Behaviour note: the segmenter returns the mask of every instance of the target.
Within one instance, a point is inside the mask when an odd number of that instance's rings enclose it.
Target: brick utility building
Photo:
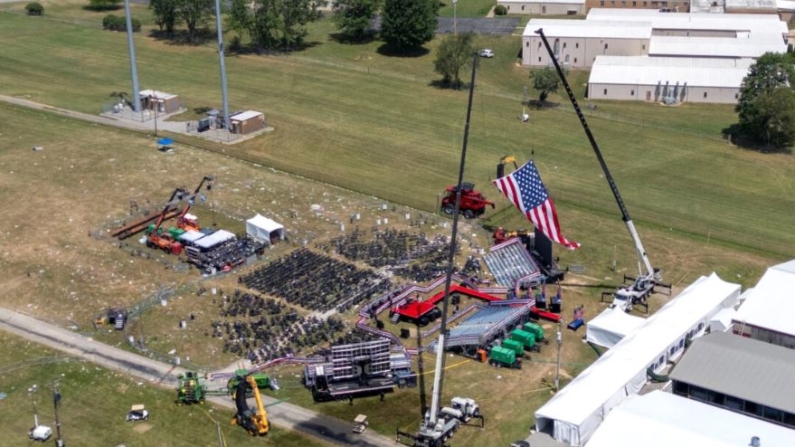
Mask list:
[[[699,401],[751,417],[763,420],[795,430],[795,387],[792,383],[792,375],[795,370],[795,351],[763,342],[727,333],[719,332],[696,339],[669,375],[672,382],[673,394]],[[792,442],[788,445],[795,445],[795,431],[792,431]]]
[[[263,113],[249,110],[235,114],[229,118],[230,122],[230,129],[232,133],[239,134],[248,134],[257,131],[266,127],[265,119]]]
[[[157,111],[159,113],[164,113],[168,114],[176,112],[183,107],[178,95],[154,90],[143,90],[138,93],[142,103],[142,107],[147,110]]]
[[[690,7],[690,0],[599,0],[586,0],[586,11],[590,11],[594,8],[609,8],[613,9],[618,8],[649,9],[656,10],[665,9],[676,12],[688,12]]]
[[[586,11],[585,4],[587,0],[498,0],[498,4],[506,7],[508,14],[556,15],[585,15]]]

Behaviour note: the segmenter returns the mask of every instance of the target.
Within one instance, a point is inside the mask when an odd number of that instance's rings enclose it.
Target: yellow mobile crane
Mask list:
[[[244,380],[240,380],[235,395],[235,399],[237,412],[234,419],[230,422],[234,425],[238,425],[247,430],[250,435],[255,436],[263,436],[268,434],[269,430],[269,424],[267,418],[267,413],[264,407],[256,380],[252,375],[247,375]],[[247,388],[251,388],[256,404],[256,409],[254,412],[249,408],[246,397],[247,393]]]

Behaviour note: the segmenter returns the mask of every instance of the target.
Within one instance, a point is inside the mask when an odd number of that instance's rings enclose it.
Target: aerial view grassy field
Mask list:
[[[0,104],[0,192],[5,199],[0,246],[0,304],[131,350],[126,336],[146,336],[148,348],[166,358],[175,354],[204,372],[228,366],[240,358],[222,349],[224,339],[208,336],[223,297],[205,291],[244,288],[237,280],[256,266],[216,278],[203,278],[194,270],[181,270],[171,256],[143,250],[137,240],[113,241],[104,236],[108,229],[131,218],[130,198],[155,213],[176,186],[192,187],[206,174],[218,176],[208,203],[194,206],[202,224],[244,233],[242,220],[260,211],[286,224],[289,239],[261,256],[264,265],[301,246],[325,243],[353,225],[352,214],[361,212],[363,229],[386,217],[398,227],[407,228],[405,213],[422,217],[423,224],[410,230],[447,235],[449,220],[437,214],[438,200],[444,187],[455,182],[466,109],[466,92],[436,88],[433,61],[440,37],[427,44],[428,54],[406,58],[382,54],[380,40],[357,44],[339,43],[329,18],[310,25],[306,48],[287,54],[230,54],[227,58],[231,108],[262,110],[274,131],[237,145],[222,145],[177,134],[174,154],[158,153],[151,135],[82,122],[47,112]],[[752,286],[767,266],[795,255],[795,237],[789,229],[795,198],[795,161],[789,153],[765,154],[732,145],[722,137],[722,130],[737,121],[731,106],[684,104],[676,108],[644,103],[598,102],[598,108],[585,112],[655,267],[660,267],[676,292],[713,270],[726,280]],[[565,280],[566,317],[575,305],[584,304],[589,318],[607,306],[598,296],[637,270],[637,257],[609,188],[566,97],[551,95],[552,107],[534,109],[523,94],[530,72],[517,64],[520,36],[478,36],[476,45],[495,49],[496,58],[479,60],[465,178],[498,204],[482,221],[462,221],[463,258],[491,245],[489,232],[480,225],[526,228],[530,225],[490,184],[500,157],[509,153],[522,161],[533,157],[556,203],[565,235],[584,245],[577,251],[555,250],[562,266],[584,266]],[[25,17],[22,3],[0,4],[0,94],[97,115],[112,93],[131,89],[125,35],[101,30],[102,14],[83,9],[84,1],[45,2],[45,17]],[[52,377],[42,377],[36,359],[55,356],[50,351],[38,355],[17,338],[1,336],[2,368],[21,365],[0,378],[0,391],[10,395],[0,402],[0,419],[14,421],[0,427],[0,436],[25,442],[30,416],[13,409],[31,402],[22,389],[63,375],[62,392],[87,408],[64,422],[71,444],[175,445],[176,437],[196,445],[215,445],[215,424],[197,409],[170,410],[174,393],[135,385],[129,379],[74,362],[54,364]],[[487,430],[467,427],[455,446],[503,445],[526,434],[534,410],[551,396],[554,347],[534,356],[521,371],[499,370],[458,357],[449,357],[443,401],[462,393],[477,400],[487,416]],[[189,109],[220,106],[217,53],[212,42],[191,46],[155,39],[151,16],[145,5],[133,4],[133,14],[143,20],[144,30],[135,37],[141,86],[179,94]],[[396,428],[413,432],[420,420],[420,392],[404,389],[387,398],[316,404],[300,382],[300,367],[282,366],[267,371],[283,384],[276,397],[349,421],[359,413],[368,413],[375,431],[392,436]],[[132,402],[96,397],[116,394],[123,380],[126,392],[165,416],[143,434],[129,427],[92,423],[107,414],[122,414]],[[572,378],[597,357],[581,340],[582,332],[564,331],[562,378]],[[91,326],[98,313],[115,306],[130,308],[146,300],[156,303],[135,316],[129,334]],[[459,0],[457,16],[481,16],[492,2]],[[265,443],[279,446],[312,445],[302,438],[277,431]],[[583,104],[587,72],[572,71],[569,80]],[[231,446],[252,443],[242,430],[224,430]],[[434,358],[423,354],[425,390],[429,394]],[[350,329],[358,318],[355,307],[339,315]],[[164,289],[175,291],[164,304],[151,298]],[[659,308],[668,297],[654,296],[650,307]],[[306,308],[290,305],[301,317],[313,314]],[[532,115],[528,125],[518,119],[524,109]],[[226,425],[226,410],[211,412]]]

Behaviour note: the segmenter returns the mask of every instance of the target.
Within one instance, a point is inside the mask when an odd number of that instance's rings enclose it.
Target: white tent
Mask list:
[[[669,360],[675,360],[684,349],[686,339],[701,335],[712,317],[722,309],[735,306],[740,293],[740,285],[726,282],[713,273],[710,277],[701,277],[660,309],[635,331],[623,339],[578,376],[535,413],[537,430],[551,435],[557,440],[571,446],[582,446],[591,436],[610,411],[627,397],[638,393],[646,382],[647,368],[657,372],[661,371]]]
[[[276,240],[284,240],[285,236],[284,230],[284,226],[274,221],[259,214],[246,221],[246,226],[247,234],[253,238],[261,240],[269,244]]]
[[[225,230],[221,229],[209,235],[204,237],[195,242],[196,246],[204,250],[211,248],[223,242],[236,238],[235,234]]]
[[[200,232],[190,230],[192,231],[187,231],[180,236],[179,235],[179,240],[183,242],[190,243],[194,243],[200,239],[204,238],[206,235]]]
[[[646,322],[644,318],[630,315],[619,308],[606,309],[595,318],[587,323],[586,332],[586,337],[587,341],[602,347],[611,348],[621,340]]]
[[[609,415],[588,442],[587,447],[669,447],[676,446],[727,447],[750,446],[752,437],[758,437],[761,446],[795,446],[795,431],[772,423],[657,390],[643,396],[633,396],[616,408]]]
[[[736,310],[732,308],[726,308],[718,312],[709,322],[710,332],[727,332],[731,329],[732,325],[732,317],[736,314]]]

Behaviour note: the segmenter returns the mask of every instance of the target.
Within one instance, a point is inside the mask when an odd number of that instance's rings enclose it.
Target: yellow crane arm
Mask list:
[[[269,424],[267,418],[267,413],[264,407],[257,383],[253,376],[249,375],[246,380],[253,391],[257,409],[256,414],[251,418],[255,425],[259,435],[264,435],[268,433],[269,429]]]

